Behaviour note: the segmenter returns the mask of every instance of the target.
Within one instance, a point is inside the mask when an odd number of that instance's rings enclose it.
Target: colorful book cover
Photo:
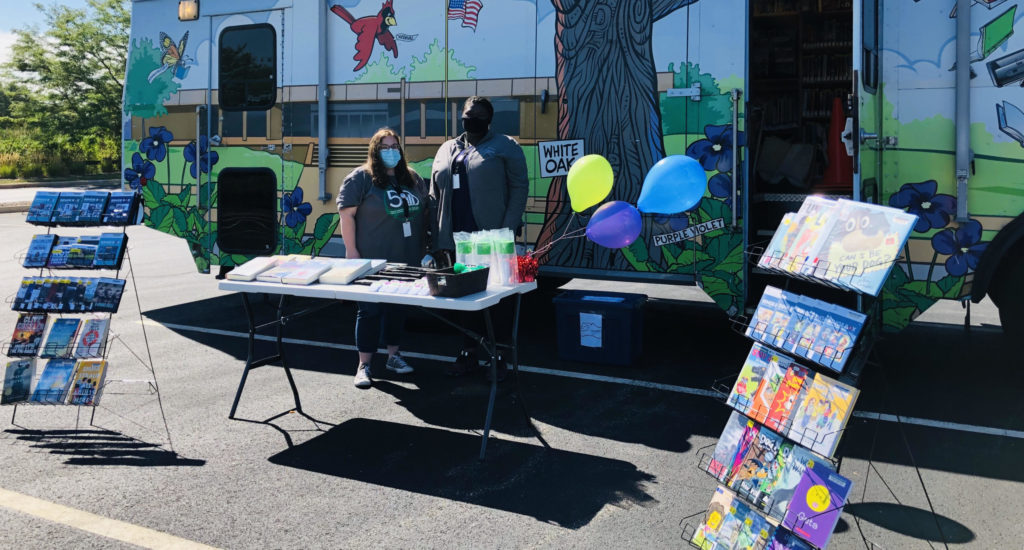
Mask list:
[[[66,225],[74,224],[80,210],[83,198],[83,193],[79,192],[62,192],[58,198],[52,220],[55,223]]]
[[[273,267],[255,276],[257,281],[267,282],[282,283],[282,279],[301,269],[305,263],[313,259],[308,256],[295,256],[288,260],[284,261]]]
[[[80,322],[79,318],[58,318],[52,323],[40,356],[41,358],[69,357],[71,353]]]
[[[759,513],[755,510],[751,509],[741,523],[735,540],[731,548],[735,550],[759,550],[763,549],[771,538],[774,527]]]
[[[783,521],[783,525],[804,540],[819,548],[823,548],[827,545],[851,490],[852,482],[819,462],[815,462],[804,470],[803,476],[797,486],[788,510]]]
[[[730,474],[732,464],[741,440],[749,426],[753,424],[747,417],[735,411],[732,411],[710,459],[707,471],[721,481],[726,480]]]
[[[789,257],[789,251],[805,220],[806,214],[797,211],[791,218],[791,222],[784,230],[781,240],[778,245],[782,251],[781,255],[775,259],[771,267],[777,269],[784,269],[785,263]]]
[[[95,288],[92,299],[92,306],[89,311],[106,312],[117,312],[123,292],[125,281],[121,279],[105,278],[99,278],[96,282]]]
[[[28,400],[31,394],[31,384],[34,377],[35,369],[35,362],[34,358],[26,358],[8,362],[6,366],[3,383],[2,396],[0,396],[0,404],[16,403]]]
[[[784,466],[771,491],[769,515],[779,519],[784,518],[797,485],[803,477],[803,473],[809,463],[822,460],[809,450],[799,445],[794,445],[789,448],[789,454],[784,457]]]
[[[26,222],[36,224],[49,224],[53,215],[60,193],[49,191],[37,191],[28,211]]]
[[[75,368],[75,361],[71,359],[50,359],[45,366],[33,392],[30,400],[36,402],[60,404],[66,400],[67,393]]]
[[[739,537],[740,531],[750,511],[749,507],[738,499],[734,499],[719,530],[715,549],[729,549],[733,548]]]
[[[757,490],[763,495],[762,500],[758,502],[759,508],[766,511],[770,509],[774,502],[774,498],[773,494],[785,468],[788,461],[792,455],[792,451],[794,443],[787,441],[783,441],[780,445],[773,464],[768,465],[766,474],[761,480]]]
[[[826,345],[824,352],[825,357],[821,363],[837,372],[842,372],[848,362],[856,341],[867,320],[867,315],[853,310],[832,305],[832,309],[835,328],[833,336],[835,341],[830,340]]]
[[[69,392],[68,404],[88,406],[98,404],[101,396],[103,384],[105,379],[107,361],[100,359],[85,359],[77,362],[75,372]]]
[[[811,546],[786,529],[776,529],[771,540],[764,550],[812,550]]]
[[[768,429],[761,428],[758,432],[736,470],[730,479],[728,486],[746,500],[762,508],[766,495],[761,493],[760,489],[763,481],[777,474],[775,470],[780,449],[783,442],[782,436]]]
[[[771,411],[771,406],[789,367],[792,363],[791,359],[783,355],[779,354],[774,356],[777,360],[770,361],[762,382],[755,396],[749,415],[758,422],[763,424]]]
[[[757,340],[770,344],[774,342],[774,337],[779,331],[777,327],[779,323],[774,317],[780,312],[787,313],[788,309],[781,290],[770,285],[765,288],[755,312],[751,325],[747,331],[747,335]]]
[[[803,400],[794,418],[789,432],[791,438],[814,451],[827,457],[833,454],[859,395],[858,389],[818,373],[809,383]]]
[[[106,207],[110,193],[106,191],[86,191],[83,195],[80,208],[75,221],[76,225],[97,225],[101,223],[103,213]]]
[[[732,460],[728,476],[725,480],[727,485],[730,485],[731,480],[739,471],[745,457],[750,448],[755,442],[761,426],[754,422],[749,420],[744,426],[741,434],[734,454]]]
[[[316,282],[322,275],[331,270],[335,263],[330,259],[313,258],[306,261],[299,267],[286,273],[281,276],[281,282],[287,284],[304,285],[308,285]]]
[[[769,344],[780,348],[784,346],[794,321],[795,312],[795,306],[800,303],[801,296],[785,291],[781,291],[780,304],[775,314],[769,324],[765,340]]]
[[[835,201],[818,196],[812,195],[806,197],[799,212],[805,216],[802,223],[787,252],[783,262],[783,269],[792,273],[800,273],[813,272],[813,266],[812,257],[815,249],[819,247],[825,233],[834,219],[831,213],[837,205]]]
[[[713,550],[718,540],[717,536],[722,524],[732,505],[733,494],[722,486],[718,486],[700,526],[695,531],[690,542],[702,550]]]
[[[23,267],[30,268],[40,268],[46,266],[50,255],[50,252],[56,241],[57,236],[52,234],[43,234],[39,235],[35,235],[30,242],[29,247],[23,262]]]
[[[47,317],[46,313],[20,313],[8,349],[7,356],[35,356],[38,352],[46,328]]]
[[[798,337],[797,344],[792,351],[797,355],[819,363],[821,358],[820,354],[823,347],[823,341],[831,331],[830,325],[829,304],[813,298],[801,297],[801,313],[805,319],[802,330]]]
[[[767,269],[775,268],[779,266],[786,251],[785,245],[787,236],[790,231],[795,230],[794,226],[796,219],[796,213],[789,212],[784,215],[770,242],[762,254],[758,261],[758,266]]]
[[[80,331],[74,353],[75,358],[97,358],[103,355],[109,324],[109,318],[105,317],[96,317],[85,320]]]
[[[781,433],[786,433],[793,414],[798,406],[802,388],[808,376],[808,369],[794,363],[789,368],[773,400],[769,414],[764,423],[769,428]]]
[[[727,405],[745,413],[751,410],[754,397],[760,385],[768,366],[774,354],[771,350],[755,342],[750,350],[736,381],[727,399]]]
[[[102,217],[102,223],[105,225],[129,225],[134,221],[135,215],[135,208],[137,201],[137,194],[133,191],[115,191],[111,193]]]
[[[103,233],[99,236],[93,266],[99,268],[105,268],[120,269],[128,238],[127,234],[123,233]]]
[[[79,237],[79,241],[69,247],[66,262],[68,267],[77,268],[89,268],[93,267],[97,250],[98,236],[94,240],[87,236]]]

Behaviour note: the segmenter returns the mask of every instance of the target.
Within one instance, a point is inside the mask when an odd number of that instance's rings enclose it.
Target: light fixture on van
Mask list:
[[[178,19],[181,21],[188,21],[197,20],[199,16],[199,0],[180,0],[178,8]]]

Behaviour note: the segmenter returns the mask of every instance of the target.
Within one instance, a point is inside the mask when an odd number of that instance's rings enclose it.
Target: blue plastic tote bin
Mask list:
[[[568,290],[554,297],[559,357],[564,360],[610,364],[623,366],[632,364],[642,353],[643,317],[643,307],[647,299],[647,295],[596,291]]]

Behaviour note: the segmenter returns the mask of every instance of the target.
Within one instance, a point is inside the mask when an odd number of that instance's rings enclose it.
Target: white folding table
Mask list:
[[[229,415],[233,420],[249,371],[255,368],[279,362],[284,370],[293,394],[296,412],[303,415],[298,390],[284,356],[282,329],[289,321],[329,306],[334,302],[329,302],[289,314],[284,312],[284,301],[287,296],[297,297],[393,304],[416,307],[475,339],[485,350],[490,358],[491,385],[479,458],[484,459],[497,390],[497,358],[499,349],[508,350],[518,393],[518,324],[522,295],[536,289],[536,282],[519,284],[513,287],[491,287],[481,292],[458,298],[393,294],[376,292],[364,285],[343,285],[315,284],[306,286],[263,282],[245,282],[225,280],[219,282],[219,289],[241,293],[248,324],[248,346],[245,367]],[[515,296],[515,305],[512,326],[511,345],[499,344],[496,339],[489,309],[505,298]],[[440,314],[437,310],[462,311],[483,311],[487,335],[481,335],[454,323]],[[249,299],[249,294],[279,295],[275,320],[257,325]],[[257,332],[273,327],[276,332],[277,353],[266,357],[255,358],[255,341]],[[532,421],[520,394],[518,401],[529,424],[542,444],[548,446]]]

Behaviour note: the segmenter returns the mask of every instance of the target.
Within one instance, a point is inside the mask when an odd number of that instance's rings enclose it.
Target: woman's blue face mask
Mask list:
[[[401,159],[401,153],[396,149],[384,149],[380,151],[380,159],[387,168],[392,168],[396,167]]]

